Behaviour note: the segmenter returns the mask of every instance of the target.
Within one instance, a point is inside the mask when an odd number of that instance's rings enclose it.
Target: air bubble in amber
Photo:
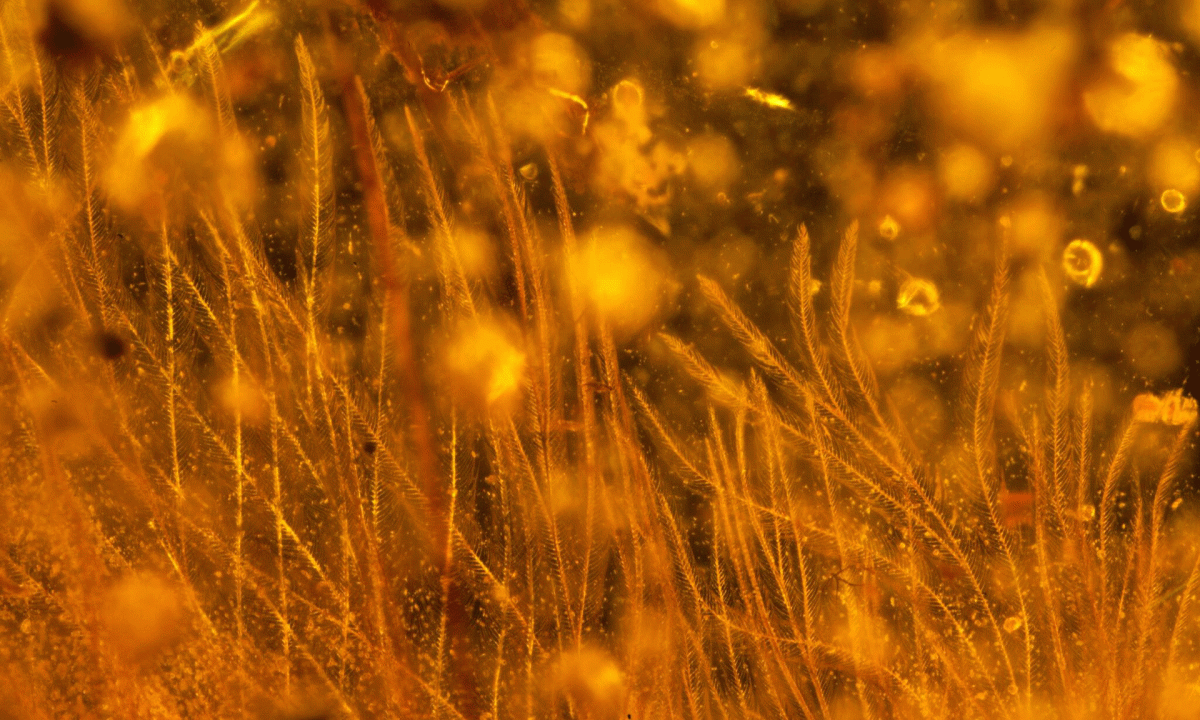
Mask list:
[[[891,241],[896,239],[900,232],[900,224],[890,215],[886,215],[880,223],[878,231],[881,237],[886,240]]]
[[[911,316],[922,317],[928,316],[938,311],[941,307],[939,291],[936,286],[928,280],[917,278],[909,278],[902,284],[897,299],[897,308]]]
[[[1168,213],[1177,214],[1185,210],[1187,205],[1185,196],[1179,190],[1173,189],[1168,189],[1162,193],[1160,200],[1162,206]]]
[[[1085,239],[1074,239],[1066,248],[1063,253],[1062,264],[1065,274],[1076,284],[1089,288],[1095,285],[1101,274],[1103,267],[1103,256],[1093,243]]]

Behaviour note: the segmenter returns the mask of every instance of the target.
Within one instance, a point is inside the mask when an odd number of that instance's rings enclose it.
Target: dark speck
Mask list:
[[[86,48],[86,41],[79,31],[64,19],[61,9],[52,4],[49,9],[48,16],[38,38],[46,50],[56,57],[72,56],[82,53]]]
[[[369,454],[374,454],[377,449],[377,443],[372,440],[368,440],[363,443],[362,447],[363,451]]]
[[[104,359],[111,360],[116,360],[122,357],[126,353],[127,347],[125,340],[118,335],[110,331],[105,330],[100,332],[96,338],[96,346],[99,353]]]

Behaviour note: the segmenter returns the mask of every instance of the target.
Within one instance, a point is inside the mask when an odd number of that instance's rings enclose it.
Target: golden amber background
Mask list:
[[[1113,718],[1200,718],[1200,520],[1194,454],[1200,350],[1199,2],[1140,0],[645,0],[301,0],[4,0],[0,19],[0,718]]]

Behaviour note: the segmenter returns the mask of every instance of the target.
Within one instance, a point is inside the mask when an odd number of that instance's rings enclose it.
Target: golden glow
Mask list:
[[[446,358],[450,369],[460,386],[489,408],[513,409],[520,397],[525,376],[526,356],[497,324],[483,321],[468,322],[460,329],[448,350]]]
[[[1191,222],[1200,185],[1196,0],[966,2],[455,0],[290,3],[264,0],[2,0],[0,19],[0,718],[575,720],[937,720],[1195,720],[1200,673],[1200,583],[1194,350],[1200,319],[1200,253]],[[1160,37],[1127,34],[1132,27],[1178,30]]]
[[[550,88],[555,88],[561,93],[560,97],[577,99],[583,102],[578,96],[587,91],[591,83],[591,67],[590,62],[583,50],[570,36],[558,33],[543,33],[534,39],[531,49],[531,68],[535,81]]]
[[[1179,83],[1178,76],[1169,58],[1170,50],[1153,37],[1129,33],[1118,37],[1109,47],[1111,68],[1119,78],[1096,81],[1084,94],[1085,105],[1096,125],[1104,131],[1141,138],[1156,130],[1166,121],[1174,106]]]
[[[666,279],[661,265],[656,259],[645,239],[628,227],[596,229],[593,233],[591,242],[572,270],[576,281],[597,314],[622,332],[634,332],[646,326],[657,314],[662,304],[666,287]]]
[[[693,64],[696,76],[707,90],[736,92],[755,80],[761,64],[761,59],[756,44],[749,38],[738,36],[727,36],[723,34],[711,38],[701,37],[695,43]]]
[[[662,17],[674,24],[684,28],[701,28],[714,25],[724,17],[726,8],[726,0],[652,0],[650,7],[657,11]]]
[[[567,697],[589,717],[617,717],[624,706],[626,691],[624,675],[615,661],[604,652],[594,647],[586,647],[574,652],[563,653],[557,662],[552,680],[558,691]]]
[[[979,142],[1000,149],[1017,149],[1037,142],[1049,131],[1056,105],[1067,81],[1077,41],[1072,32],[1062,27],[1039,25],[1022,34],[964,32],[943,38],[920,35],[911,39],[910,52],[915,64],[930,81],[935,91],[932,97],[944,119]]]
[[[110,642],[125,658],[139,663],[151,660],[177,638],[183,630],[182,623],[185,617],[183,602],[177,590],[162,578],[151,574],[129,574],[113,584],[105,594],[102,618]]]
[[[195,103],[188,95],[168,94],[133,109],[118,138],[112,162],[106,176],[108,192],[116,203],[127,209],[133,209],[165,189],[170,180],[196,180],[210,172],[216,143],[213,126],[208,111]]]
[[[1156,143],[1151,153],[1149,165],[1147,169],[1147,179],[1152,186],[1175,189],[1185,194],[1192,194],[1200,189],[1200,164],[1196,161],[1192,141],[1187,138],[1175,136],[1165,138]]]
[[[704,134],[690,141],[687,148],[688,166],[693,176],[702,186],[715,190],[726,189],[740,174],[740,162],[736,149],[727,137],[716,134]]]
[[[1066,223],[1060,206],[1050,197],[1042,193],[1030,193],[1014,199],[1010,218],[1011,224],[1010,237],[1013,253],[1037,258],[1043,262],[1052,263],[1056,261],[1055,254],[1062,241]]]
[[[898,236],[901,228],[898,222],[890,215],[886,215],[880,222],[878,229],[879,234],[884,240],[891,241],[895,240]]]
[[[495,240],[482,229],[470,226],[460,226],[455,228],[454,237],[458,263],[466,277],[471,280],[485,280],[493,277],[497,270]],[[536,177],[536,166],[534,166],[534,177]]]

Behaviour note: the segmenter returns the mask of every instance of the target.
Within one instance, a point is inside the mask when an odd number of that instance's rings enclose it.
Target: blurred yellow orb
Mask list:
[[[1193,156],[1192,142],[1188,138],[1175,136],[1166,138],[1158,142],[1153,149],[1147,169],[1147,181],[1153,186],[1161,188],[1171,188],[1186,194],[1193,193],[1200,188],[1200,168]]]
[[[534,39],[531,49],[531,68],[533,75],[540,83],[567,93],[577,94],[587,91],[591,81],[591,64],[585,52],[569,35],[557,33],[543,33]]]
[[[1130,331],[1123,343],[1123,353],[1136,371],[1149,379],[1157,379],[1167,376],[1179,368],[1183,360],[1183,355],[1175,330],[1160,322],[1148,321],[1139,324]]]
[[[511,409],[520,398],[525,376],[526,355],[500,324],[484,320],[465,322],[453,337],[446,356],[448,368],[456,380],[459,389],[465,392],[465,398],[489,408]]]
[[[942,153],[939,169],[941,183],[947,195],[953,199],[970,202],[976,202],[982,199],[991,191],[994,179],[993,167],[987,156],[972,145],[959,143],[950,147]]]
[[[650,5],[659,14],[670,23],[683,28],[700,28],[714,25],[724,18],[726,7],[725,0],[658,0]]]
[[[724,189],[737,178],[740,172],[740,162],[735,148],[728,138],[720,134],[706,133],[695,138],[688,143],[687,152],[688,163],[692,175],[700,185],[707,189],[714,190]]]
[[[718,40],[702,41],[697,42],[693,62],[698,78],[707,89],[718,91],[728,90],[747,85],[757,74],[760,61],[757,47],[741,38],[723,38]]]
[[[995,150],[1014,150],[1037,142],[1046,135],[1053,122],[1055,108],[1068,79],[1077,41],[1073,33],[1063,28],[1044,25],[1023,33],[960,32],[945,38],[934,34],[913,36],[908,48],[914,65],[928,80],[932,91],[929,96],[939,117],[962,134]]]
[[[1011,229],[1010,238],[1014,255],[1038,258],[1039,262],[1051,263],[1055,260],[1054,256],[1063,237],[1066,223],[1062,207],[1051,197],[1042,193],[1030,192],[1014,198],[1010,217]]]
[[[594,312],[620,333],[634,333],[649,324],[658,313],[663,303],[666,286],[666,277],[662,262],[658,259],[647,241],[637,232],[627,227],[596,229],[590,243],[572,269],[578,286],[582,289]]]
[[[901,229],[899,223],[890,215],[886,215],[879,225],[879,233],[882,238],[889,241],[895,240],[899,234]]]
[[[133,209],[168,186],[171,178],[198,179],[208,174],[215,151],[214,135],[210,114],[188,95],[172,93],[134,107],[117,139],[105,180],[109,197],[124,209]]]
[[[1084,92],[1084,103],[1096,126],[1104,131],[1134,137],[1145,136],[1157,129],[1165,122],[1174,107],[1179,83],[1177,72],[1169,59],[1169,51],[1164,44],[1150,36],[1128,33],[1116,39],[1109,48],[1110,66],[1117,76],[1099,81]]]

